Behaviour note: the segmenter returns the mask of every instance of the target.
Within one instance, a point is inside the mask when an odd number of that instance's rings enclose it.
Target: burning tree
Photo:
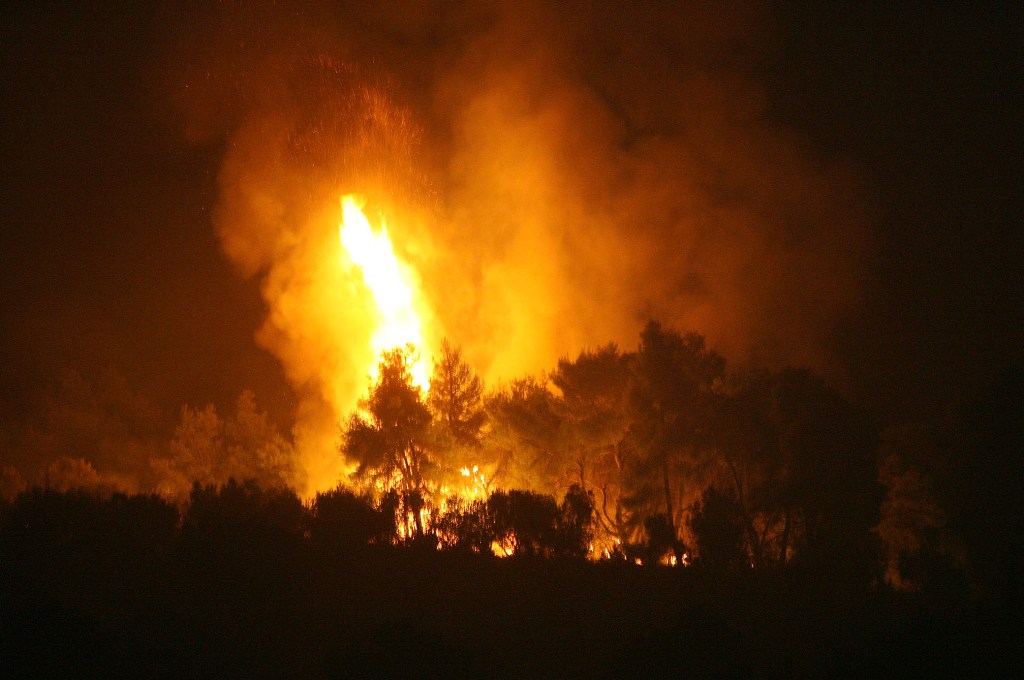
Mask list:
[[[407,517],[412,515],[417,535],[423,535],[422,511],[426,492],[425,473],[432,463],[427,451],[431,417],[421,389],[414,384],[411,371],[416,351],[410,346],[384,351],[379,366],[379,375],[367,398],[360,402],[360,410],[351,415],[343,430],[342,453],[349,459],[357,462],[356,478],[370,482],[379,489],[401,489]]]
[[[439,482],[450,491],[460,488],[463,496],[483,496],[493,480],[493,466],[485,465],[482,452],[483,429],[487,420],[483,405],[483,384],[476,372],[462,357],[461,349],[445,339],[441,345],[441,352],[434,365],[427,402],[433,418],[432,435],[433,453],[440,467]]]
[[[594,515],[603,531],[602,542],[609,551],[614,542],[628,539],[629,528],[623,520],[623,509],[621,505],[623,439],[628,425],[625,406],[628,384],[630,355],[621,354],[613,343],[593,351],[585,350],[574,360],[561,359],[550,381],[561,394],[554,400],[554,410],[560,416],[565,447],[563,451],[563,475],[584,490],[592,493],[599,504]]]
[[[546,492],[554,492],[559,485],[564,469],[561,420],[555,410],[554,397],[547,388],[543,379],[533,376],[526,376],[490,392],[485,399],[487,414],[491,425],[485,445],[491,458],[496,461],[496,475],[506,484],[513,487],[542,489]]]
[[[339,227],[343,267],[347,270],[357,272],[367,293],[369,317],[372,329],[369,340],[372,359],[368,369],[373,376],[376,359],[396,347],[410,346],[421,349],[424,345],[424,320],[429,316],[415,271],[398,258],[385,225],[375,231],[353,195],[342,196],[342,221]],[[426,388],[430,370],[428,364],[429,356],[410,351],[405,356],[412,383],[421,388]]]

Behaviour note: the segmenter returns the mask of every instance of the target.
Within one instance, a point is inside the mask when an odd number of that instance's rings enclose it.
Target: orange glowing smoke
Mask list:
[[[416,272],[396,256],[385,225],[382,223],[379,232],[373,229],[354,196],[348,195],[341,198],[342,220],[339,230],[342,247],[342,267],[347,270],[358,269],[373,301],[373,315],[376,324],[370,338],[373,360],[366,369],[372,380],[377,379],[379,357],[387,350],[412,344],[418,350],[411,367],[414,385],[428,390],[431,368],[424,340],[424,324],[429,315]]]

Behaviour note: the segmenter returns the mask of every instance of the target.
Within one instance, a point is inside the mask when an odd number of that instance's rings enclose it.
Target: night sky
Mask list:
[[[231,123],[196,134],[196,105],[180,106],[181,84],[207,59],[222,62],[225,48],[211,19],[224,17],[197,4],[173,10],[125,9],[118,3],[7,3],[2,22],[2,228],[0,232],[0,412],[7,430],[28,427],[62,375],[73,369],[90,381],[114,373],[172,424],[181,404],[228,403],[245,387],[282,423],[290,423],[295,397],[277,359],[253,339],[266,313],[257,277],[243,278],[224,252],[214,224],[222,159],[232,143]],[[816,6],[784,3],[754,10],[739,69],[761,94],[755,122],[783,138],[805,166],[840,167],[850,190],[841,193],[858,206],[856,249],[844,262],[856,271],[857,291],[828,324],[815,324],[817,365],[884,422],[937,416],[948,403],[965,398],[1007,366],[1024,361],[1021,118],[1024,10],[1017,2],[990,9],[920,5],[886,8],[863,4]],[[336,21],[343,59],[372,66],[420,119],[434,163],[451,150],[440,71],[455,60],[462,63],[459,78],[472,77],[463,48],[495,8],[470,13],[460,4],[406,11],[386,5],[379,15],[359,4],[327,8],[307,21],[328,34]],[[636,70],[630,93],[638,102],[662,97],[660,77],[693,56],[654,39],[645,44],[642,22],[630,35],[642,45],[616,66]],[[560,35],[584,42],[564,51],[585,54],[588,31],[575,32],[580,10],[558,13],[567,24],[545,38],[557,53]],[[644,14],[631,3],[599,3],[601,20]],[[827,277],[830,263],[813,252],[801,261],[804,271]],[[245,30],[260,36],[274,31],[259,24],[270,12],[247,15]],[[733,324],[774,324],[772,315],[748,313]],[[661,11],[657,23],[694,21],[686,12]],[[694,323],[714,341],[733,326]],[[458,195],[436,180],[449,213]],[[746,355],[773,362],[771,342]],[[686,328],[694,317],[681,314],[661,321]],[[705,14],[700,18],[713,28],[734,20]],[[639,333],[644,307],[631,311]],[[636,134],[656,135],[657,120]],[[230,72],[216,85],[230,90]],[[827,248],[842,250],[841,237]]]

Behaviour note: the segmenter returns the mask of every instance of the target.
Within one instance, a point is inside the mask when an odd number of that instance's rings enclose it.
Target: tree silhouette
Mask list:
[[[195,409],[188,405],[182,407],[180,418],[170,445],[171,456],[166,459],[154,459],[153,464],[162,479],[159,490],[163,495],[180,497],[187,496],[193,482],[203,486],[224,483],[229,475],[224,475],[224,424],[213,404],[208,404],[203,410]]]
[[[686,548],[678,538],[676,528],[665,513],[658,513],[644,517],[643,526],[645,540],[639,551],[645,564],[653,565],[659,563],[667,554],[671,553],[677,557],[677,561],[681,558],[682,554],[686,552]]]
[[[637,520],[663,511],[677,538],[684,511],[682,506],[683,484],[695,476],[710,443],[713,400],[713,392],[724,375],[724,360],[715,352],[706,348],[703,336],[693,333],[683,335],[664,329],[656,322],[650,321],[642,332],[638,349],[631,368],[628,405],[630,421],[628,434],[635,453],[628,462],[626,502],[633,508]]]
[[[553,553],[558,542],[557,538],[560,510],[552,496],[521,490],[495,491],[488,500],[487,509],[493,528],[496,541],[510,554],[532,556],[549,556]]]
[[[784,489],[786,472],[779,449],[779,433],[773,418],[774,393],[776,376],[765,370],[749,370],[728,376],[717,395],[711,424],[714,431],[712,437],[718,462],[724,468],[716,481],[718,491],[730,488],[738,508],[751,561],[757,568],[778,560],[778,544],[783,533],[785,512]]]
[[[742,510],[735,498],[729,493],[719,492],[713,485],[704,490],[701,499],[696,502],[688,521],[688,525],[692,534],[699,564],[716,570],[733,570],[748,565],[749,559],[746,553]]]
[[[238,396],[234,413],[222,419],[213,403],[200,410],[184,405],[170,448],[170,457],[151,460],[151,465],[159,478],[158,489],[163,495],[184,500],[194,482],[204,486],[225,484],[229,478],[254,481],[264,488],[285,487],[292,479],[293,446],[278,430],[267,413],[258,410],[253,392],[246,390]]]
[[[418,508],[426,492],[425,475],[431,465],[427,445],[431,417],[420,388],[413,384],[410,366],[413,350],[412,346],[384,352],[379,365],[379,378],[371,388],[368,397],[360,402],[361,410],[352,414],[343,431],[342,452],[348,459],[357,462],[356,477],[373,483],[383,490],[395,488],[401,490],[407,517],[411,514],[417,535],[422,535],[424,529]]]
[[[482,500],[465,501],[456,497],[447,499],[446,508],[435,521],[433,526],[442,545],[446,547],[467,552],[489,554],[492,542],[496,540],[493,524],[487,510],[487,502]]]
[[[257,408],[254,392],[245,389],[238,397],[234,416],[224,422],[224,437],[230,475],[238,478],[253,479],[264,488],[286,487],[292,477],[292,461],[294,457],[294,449],[291,443],[281,434],[266,412]]]
[[[306,510],[293,490],[279,488],[263,489],[252,479],[240,484],[232,478],[223,486],[195,484],[190,495],[190,501],[183,519],[183,528],[187,533],[216,540],[226,537],[261,538],[285,536],[297,537],[303,535],[306,524]]]
[[[461,350],[445,339],[435,363],[426,402],[433,418],[430,434],[429,448],[436,465],[435,482],[450,489],[469,486],[478,492],[486,490],[493,480],[493,463],[484,452],[482,444],[483,430],[487,419],[483,401],[483,385],[478,375],[463,359]]]
[[[530,376],[513,381],[508,385],[493,391],[485,397],[485,403],[491,428],[485,443],[488,457],[494,461],[496,478],[507,487],[534,488],[555,491],[563,478],[562,437],[562,425],[554,404],[554,398],[540,378]]]
[[[625,401],[628,374],[625,360],[613,343],[594,351],[584,351],[575,360],[561,359],[555,372],[551,374],[551,381],[560,393],[553,403],[557,415],[561,418],[564,434],[567,462],[573,470],[577,482],[586,489],[592,485],[591,475],[599,472],[594,468],[610,462],[614,466],[615,450],[626,430]]]
[[[550,380],[559,393],[552,405],[561,420],[563,450],[561,454],[566,478],[592,492],[597,500],[598,517],[603,530],[612,537],[621,540],[628,539],[628,529],[623,521],[623,509],[621,505],[623,440],[627,428],[626,405],[630,357],[621,354],[613,343],[592,351],[582,351],[575,360],[561,359]]]
[[[445,434],[458,444],[473,448],[479,447],[482,428],[486,418],[483,406],[483,386],[479,377],[463,359],[461,349],[444,339],[441,345],[440,355],[434,366],[427,402],[435,421],[443,428]]]
[[[782,492],[785,509],[785,525],[780,541],[780,558],[783,562],[790,547],[798,548],[801,562],[835,578],[870,581],[878,561],[879,548],[877,538],[870,530],[877,525],[879,508],[883,495],[877,476],[875,462],[878,447],[876,431],[862,414],[819,377],[806,370],[787,369],[778,375],[775,386],[773,416],[779,439],[779,449],[785,476]]]
[[[339,487],[330,491],[318,493],[313,500],[311,508],[310,538],[318,544],[352,549],[374,543],[386,543],[396,536],[395,515],[396,504],[385,497],[378,506],[369,495],[358,495],[350,489]]]
[[[560,506],[560,515],[558,525],[558,540],[555,553],[560,556],[576,558],[582,558],[588,555],[594,535],[594,495],[577,484],[573,484],[566,493]]]

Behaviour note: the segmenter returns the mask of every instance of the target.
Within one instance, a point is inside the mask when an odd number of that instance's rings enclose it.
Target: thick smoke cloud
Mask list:
[[[630,348],[647,317],[701,332],[733,362],[809,364],[841,376],[828,351],[837,321],[860,302],[862,265],[871,245],[855,175],[840,163],[820,158],[800,138],[771,122],[771,99],[759,76],[775,56],[770,13],[758,8],[709,9],[664,3],[423,3],[292,9],[264,6],[195,11],[171,56],[176,109],[191,140],[226,145],[215,222],[225,253],[244,275],[259,277],[268,312],[257,341],[279,358],[301,401],[295,429],[308,489],[331,483],[343,469],[336,451],[337,423],[365,389],[366,311],[338,268],[337,215],[339,193],[361,193],[372,216],[385,215],[400,254],[418,270],[433,311],[428,344],[450,336],[491,382],[549,368],[558,358],[611,340]]]
[[[464,242],[475,242],[480,284],[479,319],[485,328],[478,353],[492,353],[491,375],[550,366],[551,358],[610,337],[630,345],[643,318],[651,316],[703,332],[732,358],[827,365],[825,345],[833,320],[857,301],[859,263],[865,243],[862,215],[844,169],[819,162],[791,136],[767,121],[766,100],[751,73],[767,46],[757,32],[763,17],[756,12],[721,17],[666,10],[658,3],[632,10],[620,5],[591,12],[537,10],[508,14],[469,44],[453,67],[439,76],[443,115],[452,122],[450,220]],[[510,338],[504,347],[496,347],[493,338]]]

